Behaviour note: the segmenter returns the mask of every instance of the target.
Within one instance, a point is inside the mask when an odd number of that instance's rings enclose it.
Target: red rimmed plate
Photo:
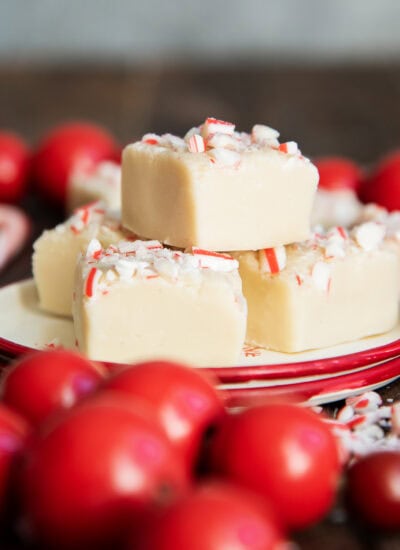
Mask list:
[[[206,369],[216,374],[221,381],[224,389],[230,395],[237,397],[264,395],[290,390],[292,394],[305,391],[305,396],[326,387],[329,380],[343,388],[349,376],[354,376],[354,393],[366,375],[359,370],[372,365],[369,373],[381,386],[390,379],[382,365],[383,361],[400,355],[400,325],[392,331],[383,335],[320,350],[315,350],[291,355],[268,351],[256,347],[246,346],[237,366],[210,368]],[[66,348],[75,348],[75,340],[71,319],[46,315],[38,307],[36,290],[32,280],[27,280],[4,287],[0,291],[0,352],[9,357],[16,357],[28,351],[45,348],[51,345],[61,345]],[[112,369],[114,364],[108,364]],[[254,384],[258,381],[258,387]]]
[[[224,393],[226,404],[230,407],[245,407],[257,405],[264,403],[269,399],[282,397],[289,398],[295,401],[309,405],[317,405],[337,401],[362,392],[377,389],[394,381],[400,377],[400,357],[395,357],[382,363],[342,375],[321,378],[317,376],[306,379],[291,380],[286,383],[262,385],[252,386],[250,382],[246,385],[242,384],[221,385],[220,388]]]

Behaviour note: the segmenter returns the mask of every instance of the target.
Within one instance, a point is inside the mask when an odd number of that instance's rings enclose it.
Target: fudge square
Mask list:
[[[113,243],[135,237],[127,231],[122,229],[120,222],[120,213],[106,210],[103,202],[95,202],[80,208],[76,209],[75,213],[67,220],[53,229],[44,231],[34,244],[34,253],[32,259],[32,270],[38,293],[40,308],[50,313],[66,316],[72,316],[72,297],[74,286],[75,269],[79,254],[85,252],[90,241],[95,237],[106,247]]]
[[[123,152],[122,169],[122,224],[143,238],[156,239],[167,244],[183,248],[195,246],[211,250],[227,251],[234,250],[253,250],[307,239],[310,232],[310,217],[314,196],[318,182],[318,171],[310,161],[302,156],[295,142],[279,143],[277,130],[261,125],[254,126],[250,134],[235,131],[234,124],[209,118],[199,127],[191,129],[183,139],[169,134],[162,135],[146,134],[141,141],[127,146]]]
[[[75,332],[79,349],[91,359],[120,362],[140,361],[160,358],[180,361],[197,366],[233,365],[237,362],[244,343],[247,308],[243,296],[237,261],[228,255],[195,249],[190,253],[166,249],[157,241],[122,242],[105,250],[95,238],[89,245],[87,253],[78,263],[73,313]]]
[[[388,331],[395,326],[398,318],[399,256],[383,241],[385,229],[382,225],[370,222],[357,226],[349,235],[342,227],[334,228],[323,234],[316,234],[306,242],[252,252],[244,252],[238,254],[244,294],[248,304],[247,342],[282,352],[298,352],[309,349],[325,347]]]

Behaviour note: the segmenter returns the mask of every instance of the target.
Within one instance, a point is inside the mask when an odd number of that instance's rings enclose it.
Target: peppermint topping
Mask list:
[[[97,201],[86,205],[75,210],[72,216],[67,220],[66,225],[72,231],[77,234],[83,231],[92,221],[96,221],[100,222],[104,219],[105,211],[102,201]]]
[[[125,281],[130,281],[136,277],[154,279],[161,276],[171,281],[177,281],[181,276],[195,278],[204,270],[220,272],[231,272],[238,269],[238,262],[228,254],[223,254],[194,247],[191,254],[165,248],[157,241],[122,241],[105,249],[99,248],[99,242],[94,238],[89,244],[84,258],[89,268],[86,275],[84,294],[91,299],[99,286],[104,291],[108,284],[118,279]]]
[[[314,285],[320,290],[327,292],[329,291],[331,282],[331,267],[327,263],[322,261],[317,261],[312,267],[311,271],[311,275]]]
[[[201,268],[209,268],[214,269],[220,271],[230,271],[238,268],[238,262],[233,257],[228,254],[223,254],[198,248],[193,246],[192,251],[193,255],[199,259],[199,264]]]
[[[387,450],[395,450],[400,451],[400,401],[390,406],[382,404],[382,398],[377,392],[369,391],[359,396],[347,398],[344,406],[336,414],[335,419],[324,419],[330,426],[337,439],[339,449],[343,462],[353,461],[370,453]]]
[[[190,152],[195,153],[200,153],[205,151],[205,142],[202,136],[198,134],[193,134],[188,140],[188,148]]]
[[[278,140],[279,132],[265,125],[258,124],[254,125],[250,134],[236,131],[233,123],[209,117],[200,126],[191,128],[186,134],[183,139],[170,134],[159,135],[150,133],[144,135],[141,142],[135,145],[140,148],[141,144],[155,146],[159,148],[168,148],[177,152],[204,153],[210,156],[211,162],[220,167],[235,167],[239,166],[241,154],[247,151],[267,151],[280,150],[290,155],[292,161],[293,157],[302,158],[296,143],[291,141],[280,145]]]
[[[379,247],[383,240],[386,232],[385,227],[381,224],[374,222],[366,222],[356,227],[353,232],[355,240],[362,249],[368,252],[373,250]]]
[[[240,144],[238,138],[230,135],[221,133],[217,133],[210,136],[207,140],[207,147],[212,148],[219,148],[230,149],[235,151],[239,149]]]
[[[219,120],[215,118],[209,117],[205,121],[201,128],[201,133],[204,138],[206,138],[213,134],[219,133],[224,134],[233,135],[235,129],[235,125],[229,122]]]
[[[259,251],[259,261],[261,270],[269,273],[274,274],[278,273],[285,268],[287,258],[286,254],[286,250],[284,246],[279,246],[274,248],[267,248]]]
[[[215,163],[222,166],[229,167],[237,168],[240,164],[241,158],[240,154],[234,151],[227,149],[221,148],[213,149],[208,152],[211,162]]]
[[[268,144],[271,146],[279,147],[279,142],[278,140],[279,136],[279,132],[272,128],[265,125],[255,124],[252,129],[251,136],[251,142],[264,145]]]
[[[293,141],[283,143],[278,146],[279,151],[283,152],[287,154],[295,155],[300,154],[300,152],[297,143]]]
[[[92,267],[89,272],[86,279],[85,286],[85,295],[89,298],[90,298],[94,297],[102,272],[94,267]]]
[[[95,238],[89,242],[86,252],[86,257],[89,258],[97,259],[101,254],[102,250],[102,246],[99,240]]]

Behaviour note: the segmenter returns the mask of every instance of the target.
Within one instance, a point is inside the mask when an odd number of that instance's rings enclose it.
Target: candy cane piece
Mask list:
[[[201,128],[201,133],[204,138],[206,138],[213,134],[219,133],[233,135],[235,129],[235,125],[231,123],[211,117],[208,117],[205,121]]]
[[[85,288],[85,294],[88,298],[92,298],[95,294],[96,289],[100,278],[102,273],[98,268],[92,267],[90,270],[88,275],[86,279]]]
[[[285,268],[287,259],[285,246],[278,246],[276,247],[263,249],[259,251],[259,259],[261,270],[272,274],[276,274]]]
[[[279,151],[284,152],[284,153],[294,155],[299,154],[299,150],[298,145],[297,143],[293,141],[289,141],[281,144],[278,147]]]
[[[197,134],[194,134],[189,138],[188,143],[188,150],[192,153],[201,153],[205,151],[205,143],[204,139],[201,135]]]

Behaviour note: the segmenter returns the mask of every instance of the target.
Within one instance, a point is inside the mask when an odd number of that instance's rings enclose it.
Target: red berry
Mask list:
[[[45,197],[54,202],[61,205],[65,205],[67,190],[67,183],[72,172],[77,168],[89,169],[102,160],[117,160],[120,151],[112,135],[105,129],[95,124],[80,121],[60,125],[47,134],[39,145],[33,159],[33,168],[35,181],[38,189]]]
[[[382,160],[368,178],[364,180],[361,186],[359,194],[362,201],[366,203],[376,203],[384,207],[390,211],[395,210],[400,210],[400,151],[395,151]]]
[[[187,489],[187,478],[184,467],[175,454],[168,439],[153,419],[151,412],[133,400],[109,393],[89,399],[61,416],[59,422],[53,422],[43,429],[27,453],[22,468],[20,480],[24,524],[35,541],[59,548],[113,548],[122,543],[131,527],[138,526],[157,507],[165,504]]]
[[[277,511],[282,522],[290,528],[301,528],[316,522],[325,515],[333,503],[340,472],[340,468],[336,443],[329,427],[315,414],[309,410],[290,404],[272,404],[246,410],[229,418],[217,433],[211,449],[212,461],[216,470],[235,481],[267,497]]]
[[[103,374],[99,367],[82,356],[71,351],[63,350],[53,350],[33,353],[24,357],[13,365],[8,371],[2,383],[2,401],[26,418],[30,423],[36,426],[42,422],[51,414],[62,409],[72,407],[81,398],[94,390],[103,378]]]
[[[224,550],[228,549],[243,550],[277,550],[283,548],[285,542],[282,530],[275,516],[267,504],[248,491],[227,483],[214,481],[198,487],[180,501],[172,505],[150,528],[146,538],[138,544],[137,537],[133,535],[132,544],[127,548],[142,550],[175,550],[179,549],[202,550]]]
[[[400,452],[388,451],[371,454],[361,459],[350,468],[347,475],[347,485],[346,490],[347,502],[352,511],[362,520],[372,526],[384,529],[400,529]]]
[[[163,361],[154,361],[136,365],[123,371],[105,382],[104,387],[133,397],[137,397],[144,400],[150,404],[166,434],[177,450],[182,456],[190,469],[198,455],[201,444],[207,430],[218,422],[225,414],[224,406],[211,380],[207,378],[198,370],[175,363]]]
[[[361,168],[353,161],[342,157],[326,157],[315,160],[315,164],[318,169],[320,178],[319,181],[319,188],[329,191],[332,191],[348,189],[357,192],[363,176]]]
[[[0,202],[15,203],[19,202],[25,194],[27,188],[30,162],[30,152],[26,143],[17,135],[11,132],[2,131],[0,134]]]

